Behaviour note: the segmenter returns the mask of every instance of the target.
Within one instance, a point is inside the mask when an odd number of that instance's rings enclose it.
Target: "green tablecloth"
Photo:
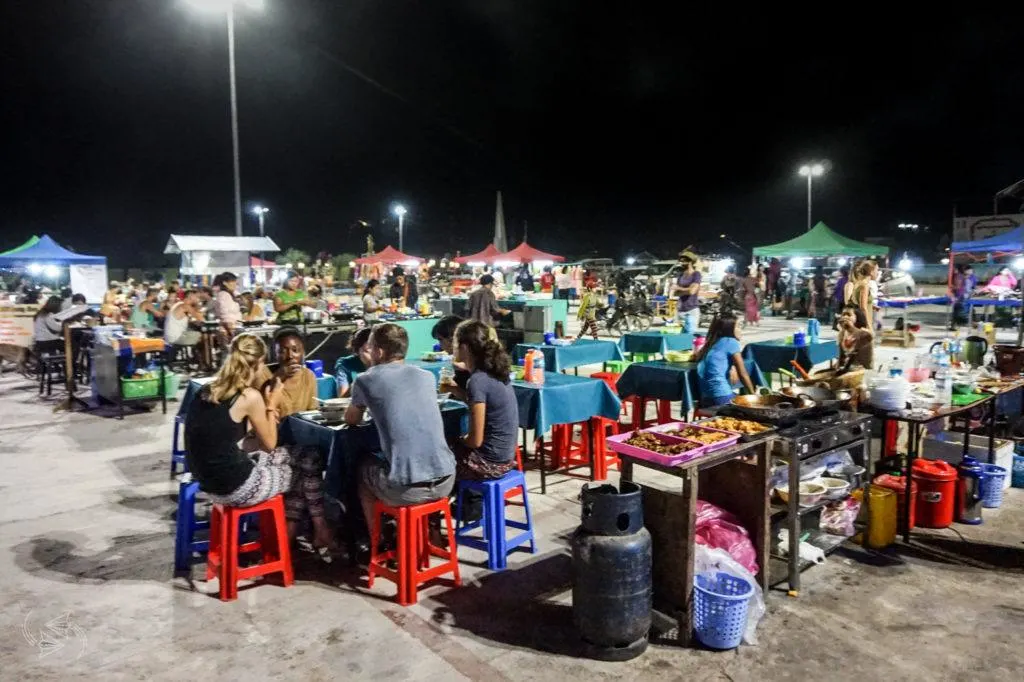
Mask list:
[[[666,352],[691,350],[693,346],[694,335],[690,333],[670,334],[665,334],[655,331],[633,332],[624,334],[619,340],[619,344],[623,353],[660,354],[664,356]]]
[[[558,346],[539,344],[518,344],[514,350],[514,359],[517,363],[530,349],[539,349],[544,353],[546,370],[550,371],[559,372],[581,366],[602,363],[606,361],[623,360],[623,355],[616,342],[587,339],[582,339],[566,346]]]
[[[584,377],[546,372],[544,385],[537,385],[516,381],[512,382],[518,405],[520,428],[533,429],[539,434],[546,433],[553,425],[579,423],[598,416],[614,419],[618,418],[621,405],[619,399],[604,381]]]

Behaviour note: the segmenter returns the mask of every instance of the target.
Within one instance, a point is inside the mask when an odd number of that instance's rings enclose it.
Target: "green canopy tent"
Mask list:
[[[886,256],[889,251],[888,247],[854,240],[837,233],[822,222],[818,222],[812,229],[797,237],[783,242],[753,248],[754,257],[781,258],[801,257],[808,258],[840,256]]]
[[[13,255],[36,245],[40,240],[38,236],[33,236],[21,245],[5,252],[0,252],[0,256]]]

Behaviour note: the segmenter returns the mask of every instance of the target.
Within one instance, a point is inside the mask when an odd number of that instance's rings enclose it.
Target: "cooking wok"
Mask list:
[[[817,407],[817,402],[802,396],[794,398],[777,394],[769,395],[744,395],[733,398],[731,403],[736,410],[755,420],[772,422],[791,421],[809,413]]]
[[[840,409],[846,407],[852,398],[852,392],[847,390],[834,391],[824,386],[792,386],[779,389],[777,393],[789,399],[794,399],[800,397],[805,397],[813,401],[823,409]]]

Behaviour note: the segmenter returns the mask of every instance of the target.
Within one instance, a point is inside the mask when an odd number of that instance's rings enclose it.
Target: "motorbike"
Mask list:
[[[654,312],[647,297],[645,288],[639,283],[631,282],[617,298],[614,305],[598,311],[598,322],[604,324],[610,335],[620,335],[634,331],[645,331],[650,328],[654,318]]]

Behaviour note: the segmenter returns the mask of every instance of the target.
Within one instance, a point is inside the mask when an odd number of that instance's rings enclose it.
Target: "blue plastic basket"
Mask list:
[[[981,482],[982,507],[987,508],[999,508],[1003,499],[1003,485],[1008,473],[1006,468],[991,464],[984,464],[985,475]]]
[[[696,575],[693,606],[694,628],[697,639],[707,647],[718,649],[733,649],[741,643],[746,626],[749,601],[753,593],[753,587],[747,580],[722,572],[704,573]]]
[[[1011,485],[1016,488],[1024,488],[1024,455],[1018,454],[1014,454],[1013,459]]]

